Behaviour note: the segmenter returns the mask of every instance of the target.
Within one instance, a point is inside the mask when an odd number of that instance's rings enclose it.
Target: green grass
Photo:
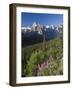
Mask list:
[[[63,47],[61,38],[55,38],[57,39],[50,40],[46,42],[39,43],[34,45],[28,46],[24,48],[22,48],[22,75],[25,76],[37,76],[37,75],[41,76],[45,76],[48,75],[46,76],[51,75],[59,75],[63,74],[63,61],[62,63],[63,59],[62,61],[63,53]],[[50,58],[51,55],[53,57],[53,61],[50,61],[49,63],[50,65],[51,66],[42,72],[38,74],[35,72],[37,65],[41,63]]]

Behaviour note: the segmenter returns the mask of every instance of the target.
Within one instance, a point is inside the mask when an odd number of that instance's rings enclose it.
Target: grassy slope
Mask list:
[[[22,49],[22,75],[27,76],[32,76],[36,75],[34,72],[35,69],[38,63],[40,63],[44,60],[50,57],[51,55],[53,58],[53,60],[50,64],[53,66],[51,68],[47,69],[42,73],[40,75],[44,76],[42,75],[55,75],[62,74],[62,70],[63,64],[62,66],[62,61],[58,61],[61,59],[62,59],[62,51],[63,53],[62,44],[62,40],[60,38],[56,38],[56,39],[48,41],[48,42],[39,43],[31,46],[26,47]]]

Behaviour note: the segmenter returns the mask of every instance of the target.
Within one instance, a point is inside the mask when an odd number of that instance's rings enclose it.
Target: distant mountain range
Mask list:
[[[26,26],[28,27],[22,27],[22,45],[23,47],[26,46],[38,43],[45,41],[46,41],[56,38],[61,32],[62,34],[63,26],[61,25],[57,27],[56,27],[53,25],[48,26],[50,25],[43,26],[45,25],[40,25],[38,22],[38,24],[35,22],[34,22],[31,27]]]
[[[51,29],[59,31],[57,32],[62,32],[63,25],[58,26],[50,25],[51,26],[48,25],[44,26],[46,25],[42,25],[38,23],[34,22],[31,27],[27,26],[28,27],[22,27],[21,29],[23,33],[32,32],[33,31],[37,31],[39,33],[37,34],[42,34],[42,30],[46,31],[48,29],[52,30]]]

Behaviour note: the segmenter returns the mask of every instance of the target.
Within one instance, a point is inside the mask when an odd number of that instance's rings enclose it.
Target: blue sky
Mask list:
[[[57,26],[63,24],[63,15],[61,14],[46,14],[40,13],[42,14],[38,13],[28,13],[22,12],[21,15],[21,24],[22,28],[24,26],[30,26],[34,23],[33,22],[41,23],[39,24],[46,25],[53,25]]]

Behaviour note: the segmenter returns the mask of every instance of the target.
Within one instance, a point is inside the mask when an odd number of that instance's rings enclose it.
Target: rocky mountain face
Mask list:
[[[40,34],[42,34],[42,30],[45,31],[48,29],[58,30],[56,31],[60,32],[61,32],[61,31],[63,27],[62,25],[58,26],[59,27],[52,25],[49,26],[49,25],[44,26],[46,25],[42,25],[38,23],[34,22],[31,27],[26,26],[28,27],[22,27],[22,32],[25,33],[29,32],[36,31]]]

